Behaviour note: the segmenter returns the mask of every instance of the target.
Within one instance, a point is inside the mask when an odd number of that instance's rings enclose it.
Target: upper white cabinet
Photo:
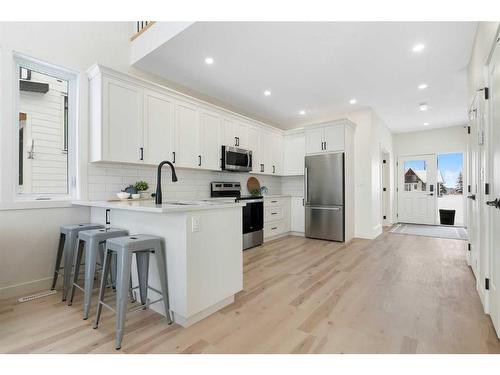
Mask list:
[[[144,157],[144,163],[151,164],[157,164],[163,160],[173,160],[174,144],[173,146],[174,135],[174,103],[171,97],[152,90],[144,89],[144,140],[142,152]]]
[[[303,132],[295,134],[288,134],[284,136],[284,140],[283,163],[284,163],[283,174],[287,176],[300,175],[304,175],[304,168],[305,146],[305,136]]]
[[[232,118],[226,117],[223,120],[223,145],[241,148],[248,148],[247,141],[247,126]]]
[[[262,173],[262,166],[263,160],[262,162],[261,143],[260,145],[261,139],[261,129],[256,127],[248,127],[247,132],[247,148],[252,151],[252,172],[257,173]]]
[[[342,124],[329,125],[325,124],[325,125],[305,130],[306,144],[306,154],[320,153],[325,152],[340,151],[344,150],[344,125]]]
[[[176,103],[175,116],[175,155],[174,160],[175,164],[184,167],[194,167],[199,166],[200,153],[199,152],[199,133],[200,129],[199,122],[199,112],[196,107],[186,103],[181,102]]]
[[[112,77],[104,76],[94,82],[91,88],[100,94],[95,100],[91,115],[92,120],[102,124],[102,126],[91,130],[91,144],[94,148],[91,152],[91,161],[104,160],[117,162],[142,163],[143,153],[141,149],[143,142],[143,89],[124,80]]]
[[[226,145],[251,150],[253,154],[253,173],[275,175],[283,175],[285,166],[283,157],[284,141],[281,130],[270,128],[260,123],[178,93],[156,84],[132,77],[95,64],[88,72],[90,83],[90,110],[91,114],[90,139],[90,162],[115,162],[156,165],[163,160],[172,161],[178,167],[213,170],[220,170],[221,145]]]
[[[221,118],[217,113],[206,111],[201,111],[200,136],[200,147],[199,166],[206,169],[216,170],[220,169],[221,147],[221,129],[222,125]]]

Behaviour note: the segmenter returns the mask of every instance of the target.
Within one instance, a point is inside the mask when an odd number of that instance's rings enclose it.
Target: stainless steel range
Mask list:
[[[242,201],[246,203],[242,210],[243,212],[243,250],[245,250],[263,244],[264,205],[262,196],[241,196],[241,184],[238,182],[211,182],[211,198],[235,198],[236,201]]]

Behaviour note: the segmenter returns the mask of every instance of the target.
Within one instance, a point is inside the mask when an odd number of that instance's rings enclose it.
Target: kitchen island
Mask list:
[[[158,205],[153,201],[120,201],[116,202],[98,201],[74,201],[74,205],[87,206],[91,207],[91,222],[128,230],[130,234],[150,234],[159,236],[165,239],[170,306],[175,322],[185,327],[189,326],[228,305],[234,302],[234,295],[243,289],[242,220],[242,208],[246,203],[210,201],[171,201]],[[160,290],[155,257],[153,255],[150,262],[149,285],[156,289]],[[165,315],[162,303],[152,304],[151,309]],[[134,285],[137,285],[137,272],[134,259],[132,271]],[[149,300],[156,300],[159,296],[150,289]]]

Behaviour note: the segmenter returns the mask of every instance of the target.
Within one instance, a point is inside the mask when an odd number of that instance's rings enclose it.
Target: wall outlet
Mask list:
[[[192,232],[198,232],[199,230],[200,222],[200,218],[199,216],[196,216],[192,217]]]

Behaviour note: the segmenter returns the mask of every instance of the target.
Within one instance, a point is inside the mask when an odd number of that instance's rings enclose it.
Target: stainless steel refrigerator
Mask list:
[[[344,187],[344,153],[335,153],[307,156],[305,158],[305,172],[304,177],[305,189],[304,193],[305,205],[305,237],[344,242],[345,236]]]

